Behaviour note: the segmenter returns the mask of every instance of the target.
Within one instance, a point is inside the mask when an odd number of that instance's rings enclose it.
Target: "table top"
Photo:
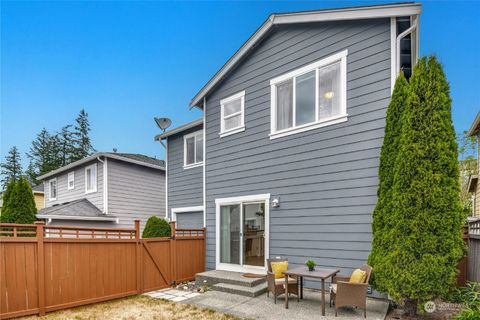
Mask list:
[[[286,275],[293,275],[298,276],[315,278],[324,279],[331,277],[341,271],[338,269],[325,269],[317,268],[313,271],[309,271],[307,267],[305,266],[299,266],[301,267],[296,267],[288,270],[283,273]]]

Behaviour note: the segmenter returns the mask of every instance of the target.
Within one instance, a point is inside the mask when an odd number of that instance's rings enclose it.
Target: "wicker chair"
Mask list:
[[[366,299],[368,288],[368,284],[372,270],[371,266],[365,265],[360,269],[366,272],[366,279],[364,283],[349,283],[350,277],[348,276],[335,276],[333,279],[330,297],[330,308],[333,301],[335,307],[335,316],[337,316],[337,308],[348,306],[352,306],[364,309],[364,316],[366,319]]]
[[[267,281],[268,285],[267,298],[270,292],[274,295],[274,303],[276,304],[277,295],[278,296],[285,293],[285,286],[284,288],[285,281],[284,277],[275,280],[275,276],[272,271],[271,262],[279,262],[288,261],[288,259],[267,259],[267,264],[268,268],[267,275]],[[291,277],[289,277],[288,284],[288,290],[289,294],[294,293],[297,297],[297,301],[299,301],[299,296],[298,279]]]

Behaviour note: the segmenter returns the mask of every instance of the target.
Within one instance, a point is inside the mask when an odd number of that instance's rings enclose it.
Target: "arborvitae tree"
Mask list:
[[[36,221],[36,215],[37,211],[32,190],[29,183],[24,177],[20,177],[14,184],[13,190],[9,191],[8,198],[2,209],[2,222],[18,223],[23,224],[29,224]],[[5,215],[5,219],[10,221],[4,221],[4,214]]]
[[[88,113],[86,113],[84,109],[82,109],[76,119],[76,122],[74,134],[75,146],[72,157],[72,162],[82,159],[92,154],[95,150],[93,147],[89,136],[90,128],[88,117]]]
[[[408,102],[403,115],[401,141],[394,172],[392,219],[394,223],[389,237],[392,241],[391,250],[386,252],[382,266],[389,277],[384,279],[382,286],[394,299],[405,302],[405,310],[410,314],[416,314],[418,302],[422,302],[446,293],[455,282],[457,264],[465,250],[461,235],[461,227],[465,219],[459,199],[459,175],[457,147],[451,113],[451,101],[449,93],[449,86],[441,66],[435,57],[421,58],[415,67],[410,82]]]
[[[2,207],[2,211],[0,217],[0,222],[5,223],[12,223],[13,221],[11,206],[11,202],[13,197],[14,190],[16,185],[16,181],[17,180],[11,179],[7,185],[5,190],[2,195],[3,204]]]
[[[385,280],[391,276],[383,266],[385,254],[391,250],[392,240],[390,236],[390,232],[393,223],[392,210],[392,189],[394,178],[394,168],[397,161],[397,157],[400,143],[400,137],[402,125],[402,116],[405,109],[408,93],[409,85],[402,71],[396,81],[394,89],[390,103],[387,109],[385,133],[380,156],[379,173],[379,188],[377,192],[378,198],[376,206],[373,212],[373,218],[372,229],[373,233],[372,250],[369,257],[369,263],[375,271],[373,275],[372,282],[373,286],[379,291],[386,292]]]
[[[72,125],[65,125],[57,135],[58,140],[59,144],[58,148],[59,154],[58,153],[59,161],[59,165],[64,166],[72,162],[72,157],[75,150],[73,133],[71,130]]]
[[[169,224],[167,221],[156,216],[153,216],[148,219],[142,234],[143,239],[144,238],[169,237],[171,236],[171,229]]]
[[[1,170],[1,174],[2,178],[1,181],[2,189],[5,189],[8,183],[13,179],[14,181],[18,179],[22,173],[21,160],[20,152],[16,146],[15,146],[10,149],[8,154],[5,158],[4,162],[0,164]]]

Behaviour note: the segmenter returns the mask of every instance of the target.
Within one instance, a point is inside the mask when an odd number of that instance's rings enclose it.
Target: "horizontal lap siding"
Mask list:
[[[270,208],[270,256],[286,256],[295,265],[299,265],[309,258],[313,258],[320,266],[340,268],[344,274],[366,262],[371,246],[371,213],[376,202],[377,178],[380,150],[383,139],[386,109],[390,98],[390,32],[388,19],[334,22],[277,27],[207,98],[206,126],[207,240],[207,269],[215,269],[215,199],[236,196],[269,193],[280,198],[280,208]],[[347,122],[329,126],[273,140],[269,140],[270,126],[270,79],[346,49],[350,52],[347,58]],[[220,100],[245,89],[245,131],[221,139],[218,134],[220,127]]]
[[[184,135],[202,130],[202,125],[198,126],[185,131],[179,134],[168,137],[168,205],[169,219],[170,217],[172,208],[203,206],[203,167],[201,166],[187,169],[184,169]]]
[[[57,196],[56,200],[49,201],[50,196],[49,183],[52,178],[48,179],[44,181],[45,203],[45,207],[50,207],[56,204],[61,204],[67,202],[84,198],[88,199],[93,204],[102,211],[104,210],[103,197],[103,164],[96,160],[78,167],[73,170],[66,171],[56,176],[57,180]],[[97,164],[97,190],[98,191],[86,194],[85,191],[85,168],[95,163]],[[68,173],[74,171],[74,189],[70,190],[67,189]]]
[[[165,172],[160,170],[118,161],[112,159],[108,159],[108,198],[109,214],[119,218],[119,222],[118,227],[124,227],[133,228],[135,219],[141,219],[141,228],[142,230],[148,218],[154,215],[164,217],[165,215]]]

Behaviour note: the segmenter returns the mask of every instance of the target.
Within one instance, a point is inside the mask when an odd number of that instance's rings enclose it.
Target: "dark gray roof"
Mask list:
[[[106,215],[99,209],[88,200],[84,198],[82,199],[76,200],[49,207],[44,208],[38,211],[37,218],[49,218],[60,219],[63,217],[66,219],[99,220],[111,220],[113,221],[117,219],[116,217],[110,215]]]
[[[35,192],[39,192],[43,193],[44,191],[44,186],[42,183],[36,186],[32,187],[32,191]]]
[[[160,167],[165,167],[165,162],[162,160],[140,154],[127,153],[109,152],[109,154],[115,155],[133,160],[139,161],[142,162],[153,165],[162,166]]]

